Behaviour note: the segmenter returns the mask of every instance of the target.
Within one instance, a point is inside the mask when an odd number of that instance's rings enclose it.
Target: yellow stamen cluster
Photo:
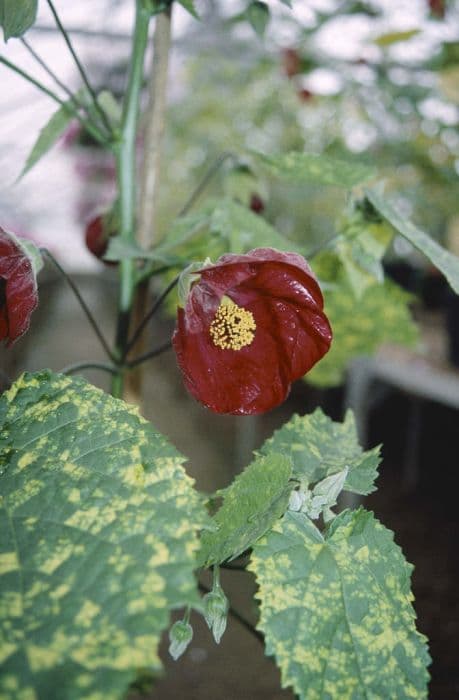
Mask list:
[[[224,296],[217,310],[209,330],[214,345],[223,349],[239,350],[253,342],[255,335],[256,325],[253,314],[249,311],[238,306],[228,298]]]

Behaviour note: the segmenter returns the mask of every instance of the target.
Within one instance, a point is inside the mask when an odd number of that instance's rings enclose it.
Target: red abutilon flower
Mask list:
[[[18,238],[0,228],[0,342],[5,341],[8,347],[19,338],[29,327],[31,315],[38,303],[38,299],[36,275],[41,265],[41,258],[38,251],[32,243]]]
[[[173,336],[173,344],[186,387],[195,398],[217,413],[242,414],[258,414],[274,408],[286,399],[292,382],[306,374],[328,350],[332,339],[331,329],[323,310],[323,298],[315,277],[305,260],[300,255],[261,247],[244,255],[226,254],[215,263],[201,268],[190,277],[192,283],[183,308],[179,307],[176,331]]]
[[[94,216],[88,223],[85,230],[85,240],[88,250],[97,258],[107,265],[112,265],[115,263],[103,260],[103,257],[107,251],[109,243],[111,237],[117,234],[118,225],[116,207],[115,209]]]

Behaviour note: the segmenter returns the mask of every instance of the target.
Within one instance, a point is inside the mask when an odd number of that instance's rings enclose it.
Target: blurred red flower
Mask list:
[[[111,237],[117,235],[118,229],[118,223],[116,207],[102,213],[96,215],[87,223],[85,231],[85,240],[88,250],[103,263],[110,266],[116,264],[112,262],[104,261],[103,257],[107,251],[109,243]]]
[[[291,48],[284,48],[282,51],[282,63],[284,72],[289,79],[293,77],[301,72],[301,59],[298,53],[295,49]]]
[[[13,235],[0,228],[0,342],[5,340],[8,347],[15,342],[29,327],[31,315],[38,303],[38,298],[36,276],[33,261],[28,252],[27,248],[28,242],[24,240],[23,244]]]
[[[432,14],[440,18],[444,18],[446,9],[444,0],[428,0],[429,7]]]
[[[306,261],[299,254],[282,252],[269,248],[260,248],[243,255],[226,254],[215,263],[199,270],[186,300],[185,307],[178,310],[177,326],[173,338],[173,344],[186,387],[194,397],[215,412],[243,415],[263,413],[282,403],[288,395],[292,381],[302,377],[328,351],[332,337],[331,329],[323,310],[323,298],[317,282]]]

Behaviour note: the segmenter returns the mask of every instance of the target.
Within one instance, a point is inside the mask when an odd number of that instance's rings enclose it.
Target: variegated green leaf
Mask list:
[[[196,530],[204,525],[205,517],[199,498],[181,465],[184,458],[138,414],[137,409],[109,396],[80,379],[44,372],[22,376],[0,400],[0,486],[1,490],[0,593],[1,664],[0,697],[44,700],[90,698],[96,700],[121,698],[138,669],[159,667],[157,652],[160,633],[168,626],[170,609],[199,603],[193,573],[198,542]]]
[[[348,411],[343,423],[333,421],[318,408],[312,414],[301,416],[296,415],[277,431],[265,442],[260,451],[266,456],[273,452],[280,453],[290,457],[293,463],[293,477],[312,484],[348,468],[344,490],[364,495],[368,494],[375,490],[374,482],[377,477],[377,470],[380,460],[379,447],[364,452],[359,444],[353,413]]]
[[[428,674],[426,667],[430,661],[425,637],[416,631],[410,584],[411,565],[407,564],[400,549],[393,541],[393,534],[379,523],[370,512],[360,509],[341,513],[332,523],[325,538],[304,514],[288,512],[269,533],[255,544],[249,568],[256,574],[259,587],[260,617],[258,628],[265,636],[267,654],[274,655],[281,671],[282,687],[291,686],[301,700],[392,698],[422,699],[427,697]]]
[[[4,37],[5,42],[12,37],[20,37],[32,26],[36,18],[38,4],[38,0],[0,0],[0,25],[3,29]]]
[[[358,162],[348,162],[322,155],[300,152],[293,152],[275,155],[268,155],[252,152],[252,154],[263,169],[267,171],[272,176],[297,185],[310,183],[334,185],[340,187],[349,188],[366,181],[375,176],[376,172],[373,167]]]
[[[286,511],[292,486],[289,482],[292,467],[291,460],[287,457],[273,452],[267,456],[256,459],[239,475],[230,486],[218,493],[223,497],[223,504],[212,519],[214,528],[203,531],[201,539],[201,549],[198,555],[198,561],[200,566],[218,563],[235,558],[249,547],[270,528],[275,521]]]
[[[410,221],[377,191],[375,189],[366,191],[366,196],[375,208],[395,229],[400,234],[429,259],[445,276],[454,291],[459,295],[459,257],[442,248],[439,244]]]
[[[374,354],[383,343],[396,343],[412,347],[416,344],[419,334],[408,307],[412,297],[393,282],[386,280],[383,284],[370,286],[362,294],[361,298],[357,301],[351,287],[342,280],[338,280],[337,284],[324,289],[325,309],[333,331],[333,340],[330,350],[325,356],[305,377],[307,381],[319,386],[335,386],[342,383],[349,362],[357,356]]]

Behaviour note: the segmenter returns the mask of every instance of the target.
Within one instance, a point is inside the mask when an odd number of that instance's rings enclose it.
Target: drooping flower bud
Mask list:
[[[217,584],[212,591],[208,593],[203,597],[204,607],[204,616],[207,624],[212,633],[216,643],[219,644],[227,625],[227,615],[229,607],[228,600],[219,584]]]
[[[103,257],[107,251],[110,239],[118,233],[119,226],[117,209],[116,204],[112,209],[93,217],[88,223],[85,230],[85,240],[88,250],[96,257],[107,265],[112,265],[116,263],[103,261]]]
[[[169,652],[175,661],[183,654],[189,645],[193,637],[193,630],[190,624],[184,620],[181,620],[174,623],[170,629],[169,634],[170,645],[169,646]]]

